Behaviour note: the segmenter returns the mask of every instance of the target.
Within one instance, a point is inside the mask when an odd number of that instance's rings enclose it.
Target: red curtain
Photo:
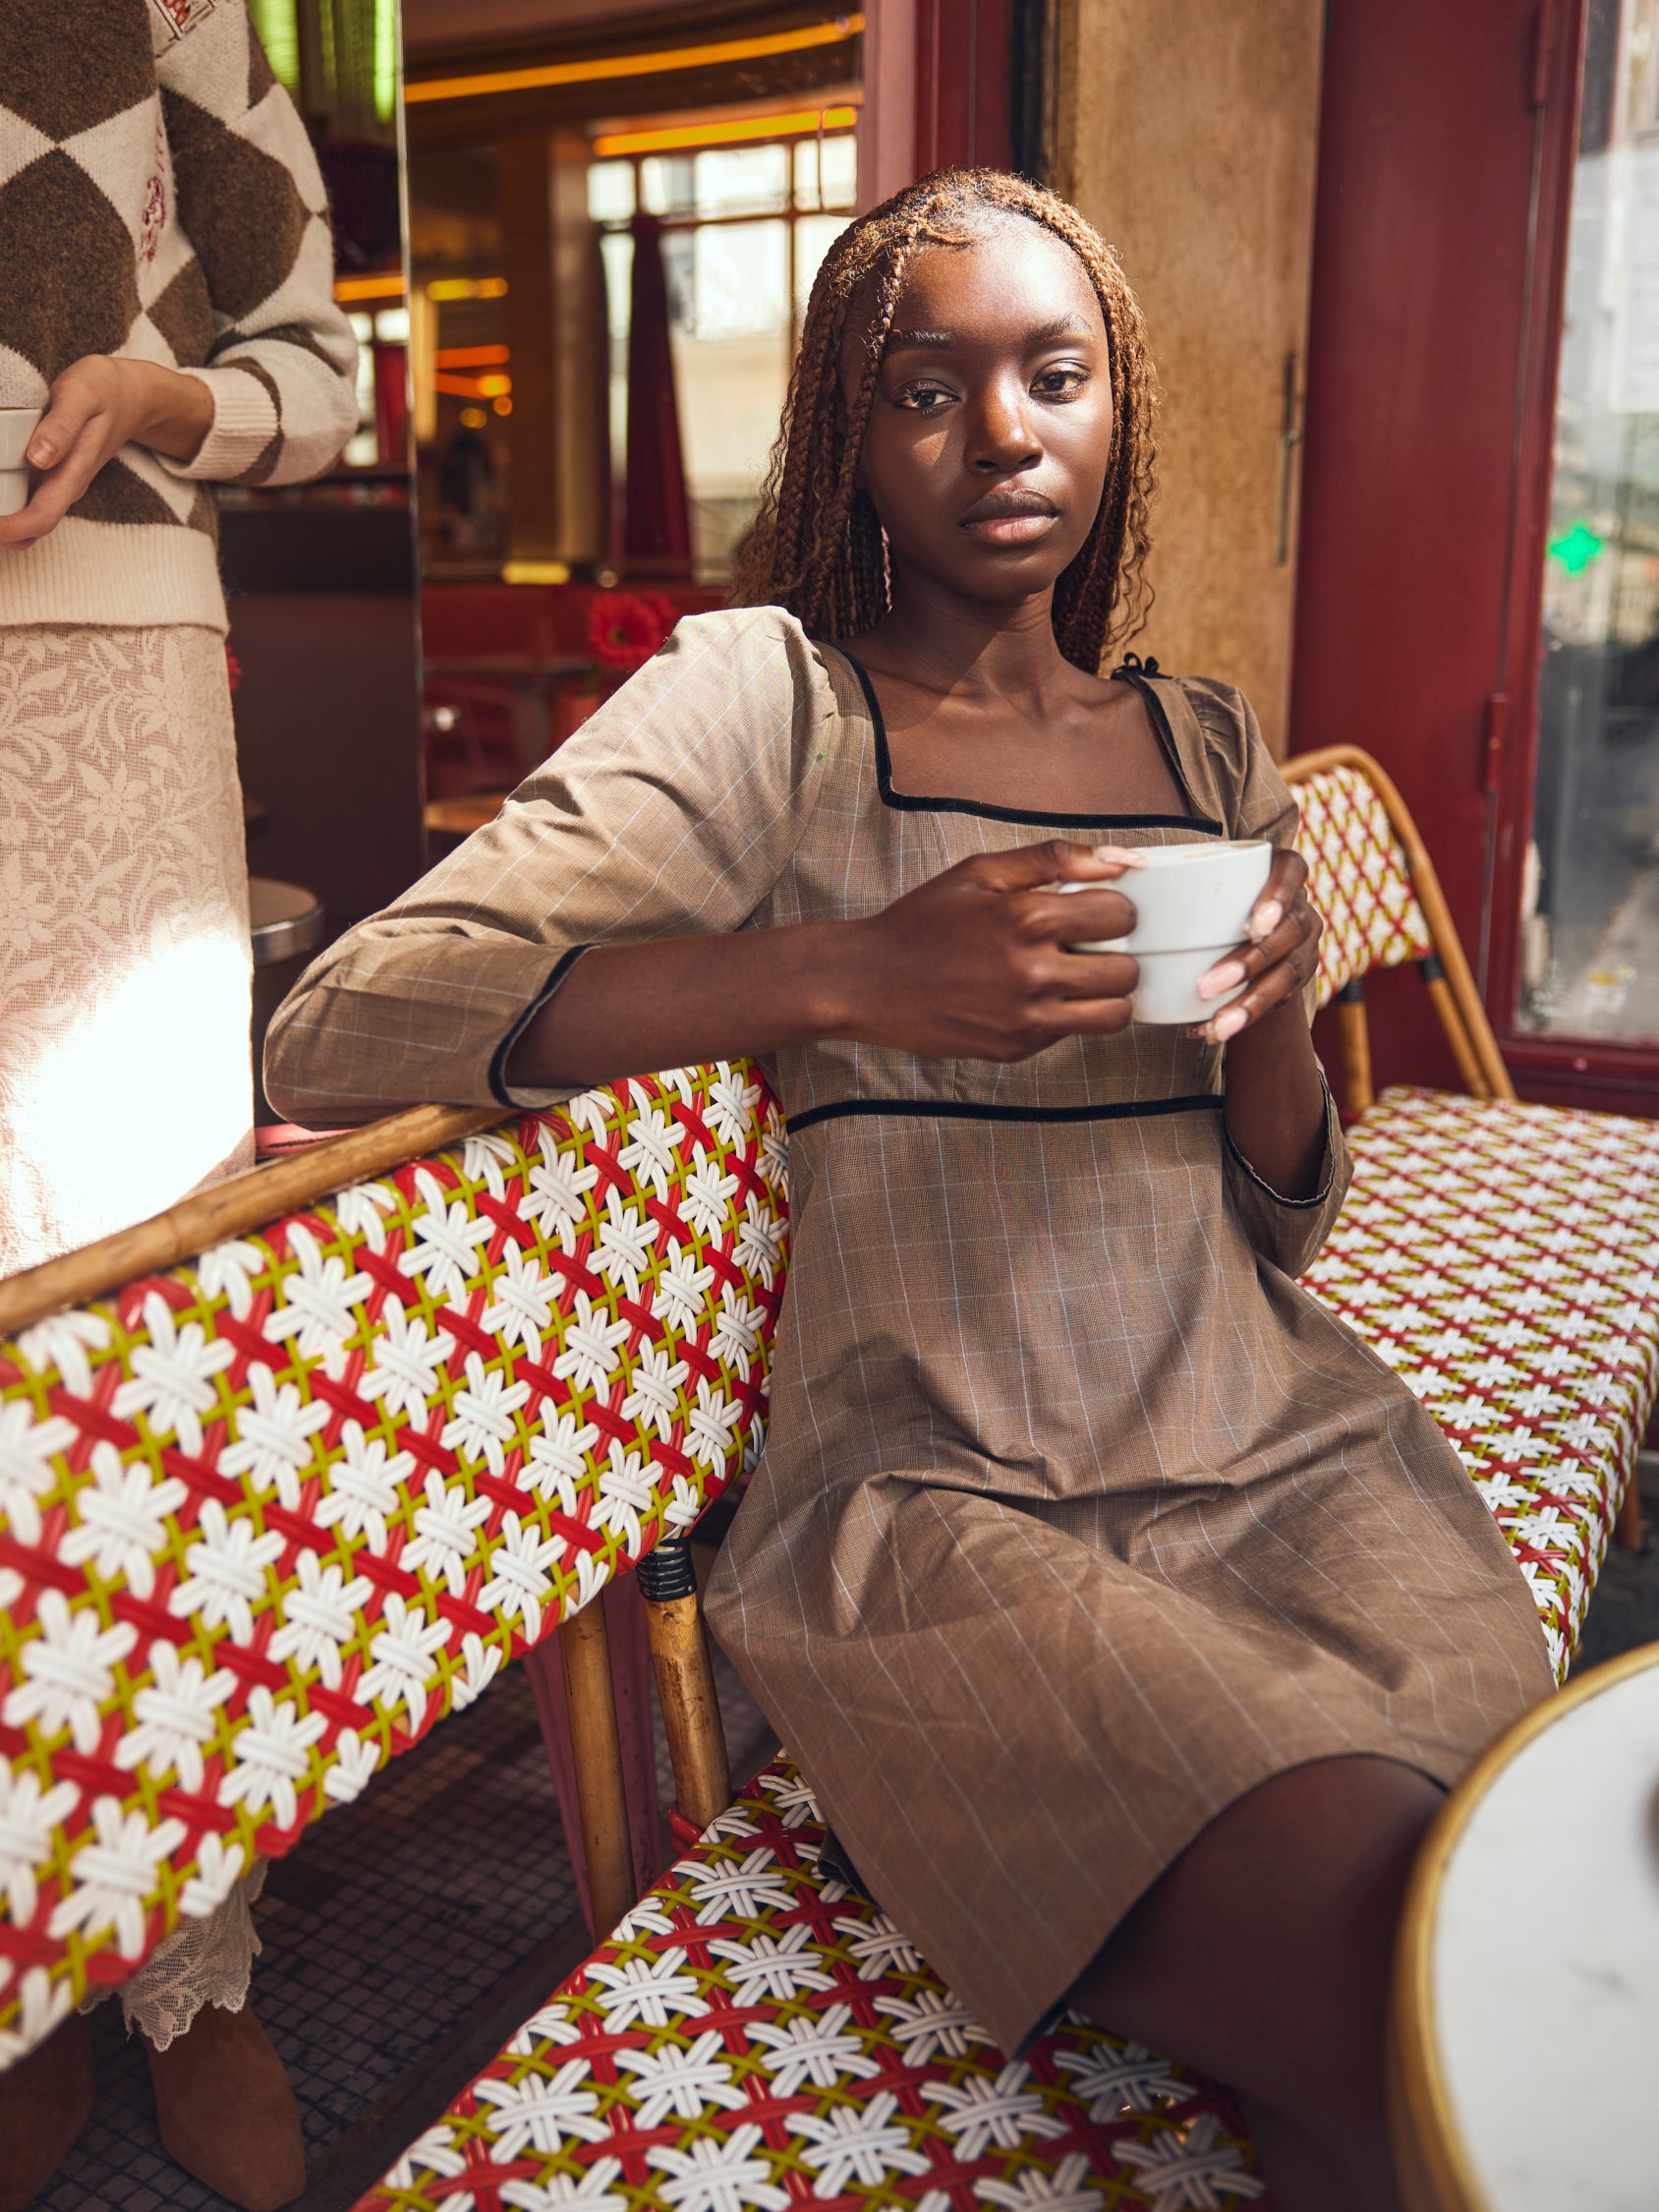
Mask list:
[[[691,548],[689,514],[670,349],[668,305],[661,248],[661,224],[643,212],[634,218],[628,373],[624,554],[626,571],[634,575],[689,575]]]

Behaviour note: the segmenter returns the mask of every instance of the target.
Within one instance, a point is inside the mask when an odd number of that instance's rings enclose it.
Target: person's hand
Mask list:
[[[1127,1025],[1139,969],[1124,954],[1072,952],[1071,944],[1122,937],[1135,925],[1134,907],[1111,883],[1142,860],[1134,851],[1053,842],[960,862],[864,921],[846,925],[846,1021],[835,1032],[922,1057],[1019,1062],[1066,1035],[1116,1033]],[[1101,886],[1065,895],[1050,888],[1058,881]]]
[[[1285,1004],[1297,999],[1316,971],[1323,920],[1306,896],[1307,867],[1299,854],[1284,847],[1276,852],[1268,882],[1252,910],[1248,925],[1250,943],[1227,957],[1198,980],[1197,991],[1203,999],[1219,998],[1244,981],[1251,986],[1194,1032],[1211,1042],[1223,1044]]]
[[[87,489],[94,476],[124,445],[135,441],[173,458],[189,460],[199,451],[213,421],[213,398],[202,380],[148,362],[91,355],[73,363],[52,384],[47,408],[27,449],[27,459],[40,475],[28,504],[19,513],[0,517],[0,548],[28,545],[47,536]]]

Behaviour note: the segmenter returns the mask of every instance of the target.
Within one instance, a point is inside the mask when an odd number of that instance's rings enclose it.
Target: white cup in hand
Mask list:
[[[42,417],[43,408],[0,407],[0,516],[20,512],[28,503],[30,494],[29,472],[26,458],[27,448]]]
[[[1202,975],[1247,939],[1249,916],[1271,873],[1274,848],[1267,841],[1208,841],[1140,849],[1143,865],[1116,885],[1136,907],[1136,926],[1123,937],[1076,945],[1074,951],[1127,953],[1139,962],[1139,978],[1130,1003],[1134,1020],[1152,1024],[1192,1024],[1206,1021],[1247,986],[1243,984],[1216,999],[1200,999],[1195,986]],[[1057,887],[1066,893],[1099,887],[1070,880]]]

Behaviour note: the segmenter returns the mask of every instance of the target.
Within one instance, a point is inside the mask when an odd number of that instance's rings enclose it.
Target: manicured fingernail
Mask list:
[[[1139,868],[1145,865],[1144,857],[1140,852],[1108,844],[1094,848],[1094,856],[1099,860],[1116,863],[1127,867]]]
[[[1251,938],[1260,941],[1269,935],[1283,919],[1284,909],[1281,902],[1273,900],[1259,904],[1251,915],[1248,927]]]
[[[1230,960],[1218,965],[1200,978],[1196,987],[1200,998],[1207,999],[1219,997],[1245,980],[1245,971],[1241,962]]]
[[[30,464],[37,467],[47,467],[55,457],[55,448],[50,439],[38,435],[27,446],[26,457]]]
[[[1210,1033],[1216,1042],[1223,1043],[1246,1026],[1247,1017],[1241,1009],[1230,1008],[1217,1016],[1210,1026]]]

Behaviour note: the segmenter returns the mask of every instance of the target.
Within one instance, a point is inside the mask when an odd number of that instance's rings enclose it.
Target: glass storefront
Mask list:
[[[1533,831],[1522,896],[1521,1026],[1538,1034],[1630,1040],[1659,1038],[1659,0],[1589,0],[1582,113],[1573,196],[1551,504],[1545,562],[1538,751]]]

